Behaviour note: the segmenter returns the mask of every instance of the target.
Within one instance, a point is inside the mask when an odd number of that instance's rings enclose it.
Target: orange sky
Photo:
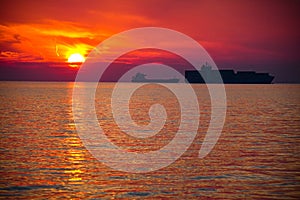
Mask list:
[[[300,76],[300,64],[299,54],[300,50],[299,17],[299,3],[295,1],[205,1],[192,0],[188,1],[164,0],[117,0],[81,1],[77,0],[71,1],[10,1],[1,1],[0,34],[0,80],[33,79],[38,75],[40,80],[58,77],[57,80],[71,80],[75,73],[66,64],[67,59],[71,53],[80,53],[86,56],[90,50],[102,41],[112,35],[128,29],[147,26],[155,26],[169,28],[183,33],[193,38],[205,47],[220,68],[231,68],[243,70],[249,69],[269,72],[275,75],[277,81],[297,81]]]

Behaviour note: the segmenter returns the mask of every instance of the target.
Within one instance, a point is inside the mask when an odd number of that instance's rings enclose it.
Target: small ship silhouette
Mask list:
[[[136,75],[132,77],[132,82],[150,82],[165,83],[178,83],[179,81],[180,80],[176,78],[170,79],[149,79],[145,78],[146,76],[146,74],[138,73]]]
[[[211,66],[209,66],[206,62],[206,65],[203,65],[200,71],[192,70],[194,71],[185,71],[185,77],[187,82],[192,83],[219,83],[220,80],[216,76],[218,71],[223,79],[223,83],[234,84],[271,84],[275,76],[271,76],[267,73],[257,73],[254,71],[237,71],[236,74],[234,70],[213,70],[212,71]]]

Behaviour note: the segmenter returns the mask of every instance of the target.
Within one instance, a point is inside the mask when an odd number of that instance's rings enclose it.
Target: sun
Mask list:
[[[82,63],[86,60],[85,59],[80,53],[75,53],[71,54],[68,58],[68,62],[71,63]]]

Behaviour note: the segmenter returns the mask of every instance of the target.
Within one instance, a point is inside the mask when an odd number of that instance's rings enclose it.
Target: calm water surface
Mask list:
[[[80,199],[90,198],[95,199],[110,199],[114,198],[135,199],[166,199],[170,198],[187,199],[211,198],[216,199],[300,199],[300,85],[226,85],[227,99],[227,113],[225,125],[221,136],[217,144],[209,155],[203,159],[198,159],[198,153],[210,120],[210,100],[205,85],[193,85],[198,97],[201,113],[199,130],[194,142],[184,154],[175,162],[169,166],[160,170],[143,174],[126,173],[113,170],[96,160],[85,148],[76,132],[72,114],[72,95],[73,83],[9,82],[0,82],[0,138],[0,195],[5,198],[18,199],[43,199],[51,197],[55,198]],[[178,102],[173,94],[164,88],[156,85],[144,86],[133,95],[130,104],[130,109],[133,119],[139,124],[145,124],[149,122],[148,110],[150,105],[154,103],[160,103],[165,106],[168,115],[168,119],[162,131],[155,136],[145,139],[137,139],[122,133],[114,121],[110,109],[110,94],[114,84],[106,83],[97,88],[96,105],[97,115],[101,126],[111,141],[129,151],[144,152],[158,149],[169,143],[176,133],[180,122],[180,111],[178,107]],[[124,89],[131,87],[133,83],[124,83]]]

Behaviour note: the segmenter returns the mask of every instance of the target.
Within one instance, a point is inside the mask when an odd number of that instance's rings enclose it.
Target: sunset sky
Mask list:
[[[275,82],[300,82],[300,22],[299,13],[300,7],[298,1],[209,1],[191,0],[187,1],[171,0],[108,0],[86,1],[73,0],[61,1],[44,1],[2,0],[0,8],[1,12],[0,23],[0,80],[74,80],[77,70],[67,62],[70,55],[77,53],[86,57],[90,51],[102,41],[117,33],[134,28],[149,26],[170,28],[183,33],[191,37],[202,45],[212,57],[220,69],[253,70],[260,72],[268,72],[275,76]]]

